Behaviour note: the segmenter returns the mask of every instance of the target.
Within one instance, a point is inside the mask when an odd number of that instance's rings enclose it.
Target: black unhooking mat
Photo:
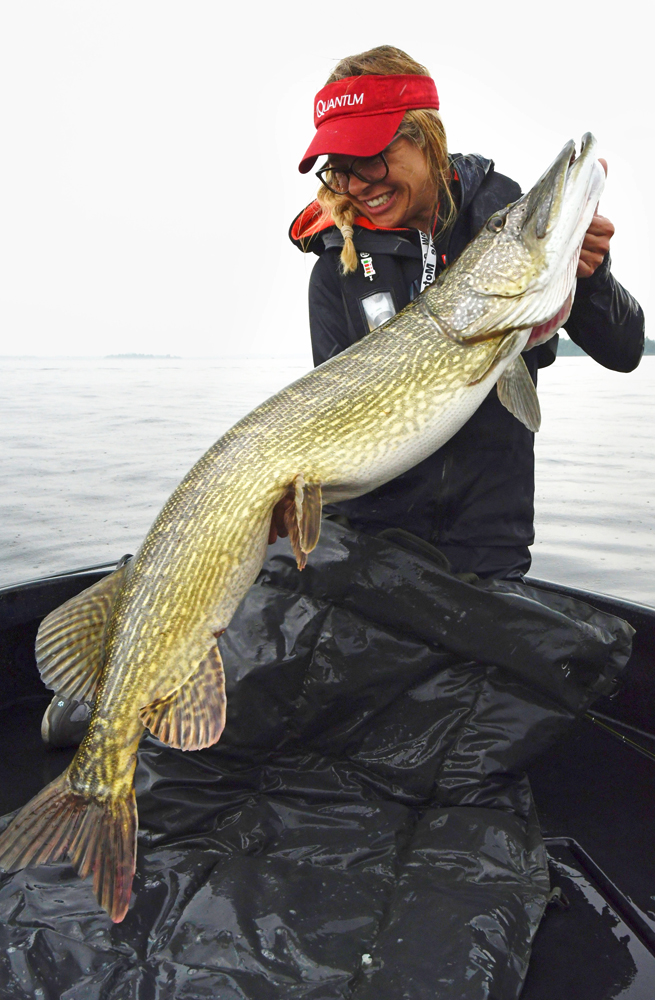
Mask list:
[[[629,657],[631,627],[583,604],[511,583],[488,587],[466,584],[442,571],[426,556],[327,522],[307,568],[299,574],[284,542],[278,542],[221,642],[228,681],[228,723],[220,743],[210,750],[185,754],[144,738],[138,764],[139,854],[131,908],[124,922],[115,926],[96,904],[89,886],[64,865],[44,866],[4,877],[0,895],[0,995],[15,1000],[217,1000],[510,1000],[520,993],[534,936],[549,895],[546,857],[524,768],[535,755],[553,743],[598,694],[607,693]]]

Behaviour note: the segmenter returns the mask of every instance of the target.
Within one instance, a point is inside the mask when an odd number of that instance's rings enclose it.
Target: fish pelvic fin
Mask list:
[[[307,482],[302,475],[297,475],[290,483],[285,493],[273,509],[269,539],[269,543],[274,542],[278,536],[288,537],[300,571],[305,567],[308,553],[315,548],[319,540],[322,509],[322,493],[321,484],[316,482]]]
[[[519,420],[532,432],[538,432],[541,422],[541,411],[536,389],[523,358],[520,354],[500,377],[497,384],[497,392],[500,402]]]
[[[322,509],[322,492],[320,483],[305,481],[303,475],[297,475],[289,486],[284,511],[284,520],[299,571],[305,567],[308,554],[315,548],[319,540]]]
[[[38,630],[35,649],[38,668],[44,685],[68,699],[93,701],[104,663],[104,638],[106,629],[116,598],[122,587],[127,569],[126,564],[51,612],[42,622]]]
[[[225,725],[226,709],[225,680],[222,662],[218,647],[214,645],[187,680],[176,690],[142,708],[139,714],[142,722],[153,735],[168,745],[183,750],[195,750],[209,747],[218,741]]]
[[[36,865],[61,861],[68,858],[81,878],[93,874],[93,889],[97,900],[114,922],[122,921],[128,910],[136,859],[137,808],[133,787],[123,798],[101,802],[74,791],[66,771],[47,786],[20,810],[5,832],[0,837],[0,867],[9,872]]]

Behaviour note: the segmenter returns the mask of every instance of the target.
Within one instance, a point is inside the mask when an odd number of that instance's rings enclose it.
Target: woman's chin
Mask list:
[[[403,220],[403,213],[398,211],[397,208],[392,208],[391,210],[383,213],[377,213],[367,212],[366,215],[374,225],[380,228],[391,229],[402,228]]]

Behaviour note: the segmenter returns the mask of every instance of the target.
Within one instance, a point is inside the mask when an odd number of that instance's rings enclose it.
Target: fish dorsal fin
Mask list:
[[[518,355],[514,362],[503,373],[497,383],[497,392],[500,402],[519,420],[531,431],[536,432],[540,429],[541,417],[540,405],[535,386],[528,369],[522,356]]]
[[[38,669],[45,685],[65,698],[93,701],[104,663],[104,635],[115,601],[124,581],[127,568],[126,564],[54,610],[42,621],[37,634],[35,649]]]
[[[290,485],[284,508],[284,522],[288,532],[290,542],[300,571],[306,566],[306,555],[315,548],[319,540],[322,508],[322,492],[320,483],[305,481],[303,475],[297,475]]]
[[[226,708],[225,681],[221,657],[217,645],[213,645],[188,679],[176,690],[144,707],[139,714],[142,722],[154,736],[171,747],[183,750],[193,750],[206,748],[217,742],[224,728]]]

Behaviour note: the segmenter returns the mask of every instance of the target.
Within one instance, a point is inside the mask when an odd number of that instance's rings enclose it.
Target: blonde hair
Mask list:
[[[450,225],[456,216],[457,210],[450,188],[451,173],[448,159],[446,134],[438,109],[421,109],[406,111],[397,135],[408,139],[424,152],[429,176],[437,191],[437,201],[435,207],[439,213],[439,220],[443,229]],[[427,69],[401,50],[392,46],[384,45],[344,59],[338,63],[325,85],[350,76],[377,74],[383,75],[400,74],[430,75]],[[353,225],[358,212],[347,195],[338,195],[321,185],[316,197],[326,216],[331,218],[344,236],[344,246],[341,255],[341,269],[344,274],[355,272],[358,262],[353,239]]]

